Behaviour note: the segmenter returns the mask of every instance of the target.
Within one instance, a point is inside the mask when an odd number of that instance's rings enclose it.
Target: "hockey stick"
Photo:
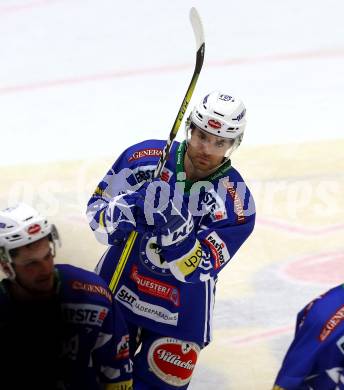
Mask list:
[[[194,90],[203,65],[205,48],[204,32],[200,17],[196,8],[192,7],[189,15],[196,42],[196,62],[193,75],[171,130],[168,139],[160,157],[160,159],[155,170],[154,175],[155,178],[160,177],[169,155],[173,143],[181,124]],[[111,292],[115,291],[123,271],[133,247],[138,234],[136,231],[132,231],[127,240],[124,248],[109,285]]]

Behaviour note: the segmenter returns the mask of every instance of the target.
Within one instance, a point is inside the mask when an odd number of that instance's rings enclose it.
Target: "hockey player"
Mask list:
[[[114,295],[116,300],[121,303],[133,343],[130,349],[134,355],[134,389],[187,389],[200,351],[211,341],[215,286],[218,275],[248,237],[254,228],[255,215],[253,199],[240,174],[231,166],[230,155],[241,143],[246,123],[246,110],[240,99],[218,92],[213,92],[206,96],[193,110],[186,123],[186,141],[174,143],[160,180],[150,181],[166,142],[155,140],[145,141],[128,148],[117,160],[100,183],[89,201],[87,213],[91,227],[99,241],[110,246],[98,264],[97,270],[105,281],[110,281],[123,250],[127,236],[134,229],[139,233],[128,259],[127,263]]]
[[[321,390],[344,389],[344,284],[334,288],[311,302],[298,314],[297,318],[295,336],[293,341],[288,350],[275,382],[274,390],[296,390],[306,389]]]
[[[0,265],[5,277],[0,283],[0,319],[1,339],[0,343],[1,369],[1,389],[33,389],[37,390],[68,389],[87,389],[128,390],[132,388],[131,373],[132,369],[129,357],[127,328],[106,284],[98,275],[67,264],[54,265],[55,247],[59,239],[57,229],[34,209],[24,204],[20,204],[12,208],[8,208],[0,212]]]

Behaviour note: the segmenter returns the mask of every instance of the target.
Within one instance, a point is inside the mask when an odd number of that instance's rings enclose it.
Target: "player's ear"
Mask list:
[[[12,273],[9,267],[7,262],[0,260],[0,270],[8,277]]]

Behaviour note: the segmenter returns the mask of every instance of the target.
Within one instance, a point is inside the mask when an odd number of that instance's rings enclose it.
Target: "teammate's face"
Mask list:
[[[210,134],[196,127],[192,129],[191,137],[188,142],[187,155],[195,169],[207,173],[217,168],[222,162],[227,151],[231,146],[233,141],[228,139]]]
[[[27,246],[19,248],[17,254],[13,259],[13,264],[16,275],[16,279],[22,287],[34,294],[46,294],[52,291],[54,287],[54,258],[48,237],[44,238]]]

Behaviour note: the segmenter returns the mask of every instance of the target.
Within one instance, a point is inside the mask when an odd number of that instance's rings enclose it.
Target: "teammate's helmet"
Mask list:
[[[12,259],[10,255],[10,250],[24,246],[39,240],[45,237],[50,236],[54,245],[55,241],[59,242],[59,236],[55,225],[49,223],[47,219],[36,210],[29,206],[23,203],[20,203],[15,206],[0,211],[0,258],[1,262],[12,263]]]
[[[227,152],[225,156],[227,159],[233,151],[239,146],[242,140],[246,124],[246,109],[242,101],[238,98],[218,91],[214,91],[204,97],[200,103],[196,106],[195,106],[186,122],[187,141],[191,135],[190,129],[194,125],[203,130],[213,135],[228,139],[234,140],[232,147]]]

